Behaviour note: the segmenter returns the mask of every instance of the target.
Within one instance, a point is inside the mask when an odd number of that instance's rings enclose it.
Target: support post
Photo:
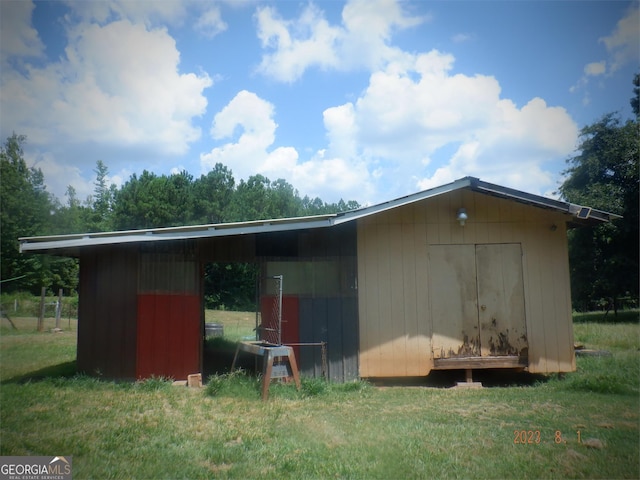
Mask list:
[[[2,311],[2,316],[6,318],[9,321],[11,325],[14,330],[18,330],[17,328],[6,311]]]
[[[56,306],[56,316],[55,327],[56,329],[60,329],[61,316],[62,306],[62,298],[63,290],[59,288],[58,297],[58,298]]]
[[[38,321],[37,325],[37,329],[40,333],[43,330],[44,326],[45,304],[46,287],[42,287],[41,290],[41,294],[40,307]]]

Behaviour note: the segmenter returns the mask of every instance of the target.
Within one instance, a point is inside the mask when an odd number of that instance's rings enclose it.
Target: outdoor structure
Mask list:
[[[22,251],[75,257],[80,259],[78,350],[78,369],[112,378],[133,379],[159,375],[182,379],[201,370],[204,327],[202,266],[208,262],[256,262],[263,278],[282,276],[282,344],[326,344],[328,377],[336,382],[359,378],[425,376],[435,369],[517,368],[539,373],[575,371],[566,229],[592,225],[618,218],[612,214],[495,185],[469,177],[442,186],[377,205],[339,214],[224,224],[20,239]],[[319,376],[323,370],[320,348],[295,346],[301,374]],[[268,287],[262,289],[259,303],[263,319],[270,318],[275,292]]]

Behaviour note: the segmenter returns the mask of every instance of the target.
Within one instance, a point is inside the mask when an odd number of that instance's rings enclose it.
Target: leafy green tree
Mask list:
[[[223,223],[227,221],[229,213],[228,210],[231,203],[234,192],[235,181],[231,171],[221,163],[217,163],[212,170],[195,181],[193,186],[194,196],[194,209],[193,216],[196,223],[201,224],[206,224]]]
[[[158,176],[145,170],[138,178],[134,173],[114,196],[113,215],[113,223],[116,230],[153,228],[186,225],[192,222],[194,209],[193,186],[193,177],[185,171],[171,176]]]
[[[264,210],[266,197],[270,182],[269,179],[261,175],[256,175],[249,178],[247,181],[241,180],[234,193],[229,208],[229,221],[245,221],[267,219],[268,217]]]
[[[272,182],[268,178],[258,174],[250,177],[247,181],[241,180],[233,195],[229,208],[229,216],[231,221],[246,221],[300,216],[303,211],[303,203],[294,187],[281,178]]]
[[[636,116],[636,122],[640,114],[640,74],[636,74],[633,81],[634,89],[633,88],[634,95],[630,101],[633,111]]]
[[[141,229],[157,226],[158,219],[156,215],[157,204],[160,199],[154,197],[154,184],[158,177],[145,169],[139,177],[134,173],[124,185],[117,192],[115,196],[114,207],[114,228],[118,230]]]
[[[361,208],[358,202],[352,200],[347,202],[341,199],[338,203],[333,203],[329,204],[324,202],[319,198],[317,197],[312,200],[306,195],[302,200],[302,215],[320,215],[344,212]]]
[[[296,217],[302,215],[302,202],[296,189],[290,184],[283,179],[278,179],[270,183],[267,189],[267,195],[265,209],[265,216],[272,218],[277,218]]]
[[[170,208],[168,213],[169,217],[167,220],[168,224],[175,226],[189,225],[194,223],[194,190],[193,192],[194,183],[193,176],[184,170],[177,174],[173,174],[166,178],[167,197]]]
[[[572,288],[574,307],[583,310],[602,304],[611,304],[616,310],[621,297],[631,297],[638,300],[638,247],[639,243],[638,228],[639,219],[638,214],[639,142],[637,122],[630,120],[623,124],[615,114],[608,114],[597,122],[582,129],[578,154],[568,160],[569,167],[566,172],[567,177],[560,189],[562,196],[568,201],[623,215],[623,219],[593,228],[571,230],[569,237],[569,242]]]
[[[75,288],[74,276],[78,276],[73,261],[38,255],[20,254],[18,237],[45,235],[52,233],[52,221],[51,213],[54,209],[53,197],[46,191],[41,170],[28,167],[23,157],[23,147],[27,137],[13,133],[0,148],[0,177],[2,181],[0,192],[0,243],[2,290],[6,292],[25,290],[37,294],[42,286],[53,288]]]
[[[87,217],[86,208],[82,206],[77,196],[75,188],[69,184],[66,191],[67,203],[63,205],[58,199],[54,199],[54,216],[52,228],[54,234],[61,234],[82,233],[88,230],[86,227],[83,219]]]
[[[217,262],[205,264],[204,292],[206,308],[223,310],[250,311],[255,310],[256,298],[256,281],[259,269],[258,265],[247,263],[222,263]]]
[[[87,209],[83,210],[86,218],[84,220],[86,231],[90,232],[111,231],[113,226],[112,217],[112,210],[116,188],[115,184],[107,185],[108,173],[108,168],[101,160],[97,160],[94,172],[96,176],[94,183],[94,195],[87,199]]]

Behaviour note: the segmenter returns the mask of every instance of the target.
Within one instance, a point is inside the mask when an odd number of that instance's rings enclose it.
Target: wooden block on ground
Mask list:
[[[202,376],[199,372],[198,374],[194,374],[188,375],[187,382],[187,386],[190,387],[202,387]]]
[[[481,382],[457,382],[455,387],[453,388],[462,388],[466,389],[471,388],[479,389],[483,388],[483,387]]]

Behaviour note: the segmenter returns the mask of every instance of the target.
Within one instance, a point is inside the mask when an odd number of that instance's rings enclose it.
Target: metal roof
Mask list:
[[[320,228],[324,228],[352,221],[450,192],[462,189],[466,189],[564,213],[571,217],[568,221],[571,226],[590,225],[606,222],[622,217],[618,215],[582,206],[548,198],[485,182],[473,177],[465,177],[451,183],[371,206],[336,214],[216,224],[120,231],[90,233],[50,236],[26,237],[19,238],[21,252],[36,252],[75,256],[80,248],[105,245],[205,238]]]

